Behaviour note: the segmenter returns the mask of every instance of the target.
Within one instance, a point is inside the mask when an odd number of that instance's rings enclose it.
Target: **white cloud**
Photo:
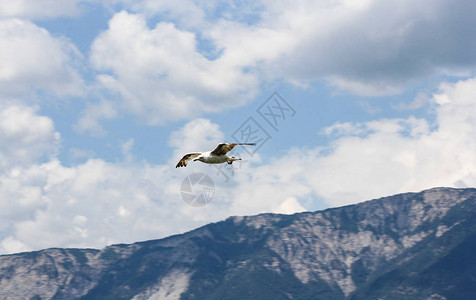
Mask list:
[[[0,244],[0,249],[2,250],[6,250],[6,253],[15,253],[29,251],[33,250],[21,242],[11,237],[6,237],[8,238],[3,239]]]
[[[171,176],[166,174],[167,169],[161,166],[151,167],[144,165],[136,169],[124,166],[107,163],[101,160],[91,160],[71,168],[62,166],[58,161],[54,160],[44,164],[18,168],[20,174],[13,176],[7,173],[0,177],[0,197],[3,206],[2,213],[9,217],[9,223],[3,218],[0,234],[10,233],[0,238],[4,240],[2,252],[14,251],[6,246],[17,244],[5,243],[13,239],[30,249],[51,247],[55,245],[81,247],[100,247],[113,242],[148,239],[173,233],[177,229],[192,228],[187,222],[181,222],[168,215],[183,203],[165,191],[164,187]],[[18,197],[30,190],[35,191],[34,198],[30,200]],[[19,212],[14,214],[15,209]]]
[[[319,156],[312,160],[311,169],[319,171],[314,174],[308,172],[309,180],[316,193],[322,197],[332,206],[358,202],[362,200],[389,194],[410,191],[416,191],[436,186],[472,187],[476,185],[476,139],[476,124],[474,94],[476,90],[476,78],[455,83],[442,85],[439,92],[435,94],[432,101],[437,104],[436,113],[436,124],[429,124],[427,120],[413,118],[382,120],[357,124],[354,131],[348,129],[349,125],[341,126],[348,134],[335,140],[330,154],[322,157]]]
[[[31,97],[33,92],[40,90],[48,92],[58,96],[73,95],[79,95],[82,91],[82,79],[72,66],[74,60],[79,58],[79,54],[74,46],[68,41],[52,37],[47,31],[28,21],[17,19],[0,19],[0,42],[2,46],[0,50],[0,94],[4,97]]]
[[[216,124],[207,119],[199,118],[200,119],[195,119],[187,123],[184,127],[179,130],[172,132],[169,139],[168,144],[175,149],[173,159],[178,161],[183,155],[190,152],[205,151],[211,150],[219,143],[224,141],[224,135],[220,130],[219,125]]]
[[[183,1],[187,9],[181,9],[162,1],[142,1],[138,4],[125,1],[133,10],[149,15],[154,13],[168,16],[170,21],[191,31],[199,32],[216,49],[222,50],[219,60],[230,61],[258,72],[261,80],[283,78],[300,86],[318,80],[326,80],[332,86],[360,95],[377,95],[398,93],[408,84],[425,77],[441,75],[467,76],[476,62],[472,32],[475,22],[473,17],[474,5],[468,2],[429,1],[385,1],[366,0],[316,1],[311,0],[291,1],[263,1],[257,2],[243,2],[231,1],[226,4],[211,1],[205,5],[198,1]]]
[[[214,7],[216,4],[212,1],[202,2],[204,1],[184,0],[180,0],[172,2],[165,0],[145,0],[141,1],[129,0],[120,0],[117,2],[122,2],[133,11],[149,16],[153,16],[157,14],[162,15],[164,19],[173,20],[183,25],[194,27],[199,26],[199,27],[203,26],[207,23],[206,16],[206,7]]]
[[[81,11],[81,3],[90,2],[93,1],[75,0],[0,0],[0,17],[14,17],[32,19],[40,19],[51,18],[61,16],[73,16],[79,14]]]
[[[105,74],[98,76],[98,80],[106,87],[118,93],[123,97],[126,109],[133,114],[144,117],[149,124],[162,124],[168,121],[197,116],[205,112],[215,112],[228,108],[240,106],[255,95],[259,83],[255,74],[251,72],[246,72],[242,69],[247,66],[235,61],[210,60],[197,51],[197,41],[194,33],[178,29],[171,23],[160,22],[152,29],[147,28],[145,17],[124,12],[115,15],[109,22],[109,29],[101,34],[95,41],[92,47],[91,61],[94,67],[103,71],[112,71],[113,75]]]
[[[260,20],[265,5],[259,1],[242,0],[238,1],[228,1],[212,0],[208,1],[186,0],[180,0],[173,2],[165,0],[144,0],[140,1],[130,0],[117,0],[117,2],[123,3],[127,8],[135,12],[151,17],[159,15],[162,19],[176,23],[181,27],[192,29],[200,29],[206,37],[207,29],[214,26],[215,22],[223,20],[241,23],[254,23]]]
[[[460,28],[474,28],[474,19],[470,12],[473,6],[467,2],[450,3],[446,1],[422,1],[416,5],[411,1],[307,1],[265,1],[241,4],[237,2],[222,3],[218,2],[181,1],[182,6],[164,1],[118,1],[135,13],[119,12],[110,20],[108,29],[97,37],[92,47],[91,62],[94,68],[102,72],[97,78],[99,84],[123,98],[118,106],[150,124],[164,124],[170,121],[198,117],[204,113],[217,112],[243,105],[256,96],[261,84],[283,79],[298,86],[306,86],[317,81],[325,81],[331,86],[354,94],[372,96],[398,93],[419,80],[440,75],[467,76],[476,62],[471,31]],[[98,132],[98,118],[84,117],[80,128],[90,126]],[[148,22],[158,15],[162,21],[149,28]]]
[[[292,214],[302,212],[307,210],[299,203],[299,201],[294,197],[290,197],[286,199],[281,203],[280,203],[277,209],[273,210],[274,213],[287,214]]]
[[[248,214],[267,211],[284,212],[282,205],[290,198],[295,198],[306,206],[319,206],[315,199],[322,199],[327,205],[332,207],[355,203],[365,200],[398,193],[421,190],[437,186],[468,187],[476,186],[476,123],[474,95],[476,91],[476,79],[472,78],[455,83],[442,84],[438,92],[432,96],[432,101],[436,107],[436,119],[433,125],[428,120],[411,117],[404,119],[383,119],[360,123],[339,123],[321,131],[335,138],[328,149],[317,148],[309,150],[301,149],[290,150],[288,154],[270,161],[265,165],[240,170],[233,179],[240,184],[229,191],[231,195],[230,205],[237,214]]]
[[[60,134],[54,131],[54,126],[53,122],[49,117],[36,115],[36,110],[30,107],[18,105],[14,105],[4,106],[0,105],[0,174],[4,168],[18,164],[26,164],[31,163],[43,157],[53,156],[56,152],[60,138]]]
[[[267,177],[266,170],[278,170],[274,166],[264,167],[255,176],[245,165],[229,183],[212,167],[198,162],[182,170],[175,169],[175,160],[166,165],[150,165],[145,162],[108,163],[100,159],[89,159],[84,163],[69,167],[64,166],[54,158],[46,163],[14,166],[11,171],[0,174],[0,203],[2,218],[0,224],[0,253],[6,253],[51,247],[94,247],[99,248],[111,243],[126,242],[158,238],[192,229],[203,224],[224,219],[230,215],[272,211],[289,213],[304,210],[296,197],[309,192],[309,188],[304,188],[298,184],[286,184],[293,177],[287,173],[291,168],[280,169],[278,174]],[[205,119],[196,119],[171,135],[169,145],[175,148],[174,156],[195,149],[207,149],[223,139],[223,134],[217,125]],[[201,209],[193,208],[186,205],[180,196],[180,186],[183,179],[192,172],[205,172],[215,181],[216,193],[211,204]],[[125,152],[132,144],[131,140],[124,144]]]
[[[267,212],[288,213],[299,212],[316,205],[316,199],[322,199],[330,206],[338,206],[401,192],[416,191],[436,186],[476,186],[476,124],[474,96],[476,89],[476,78],[454,83],[443,84],[432,100],[437,105],[435,126],[422,119],[387,119],[355,124],[355,131],[350,123],[325,131],[331,134],[339,133],[332,146],[325,154],[317,149],[291,149],[285,156],[270,158],[262,165],[244,164],[228,182],[212,166],[196,163],[179,170],[174,168],[176,161],[163,165],[151,165],[145,162],[109,163],[99,159],[90,159],[82,164],[67,168],[54,159],[42,164],[20,165],[0,174],[0,211],[2,215],[0,226],[0,251],[4,253],[25,249],[36,249],[48,247],[102,247],[110,243],[129,242],[162,237],[187,230],[234,215],[246,215]],[[208,149],[208,142],[215,144],[224,137],[218,126],[206,119],[196,119],[170,135],[169,145],[175,149],[174,156],[197,149]],[[215,183],[215,195],[211,203],[202,208],[188,207],[180,197],[181,182],[191,172],[203,172],[209,175]],[[125,150],[132,145],[130,140],[124,144]]]
[[[476,62],[476,54],[470,50],[474,45],[471,31],[460,29],[474,27],[475,23],[469,11],[474,11],[474,5],[467,2],[456,3],[444,1],[419,1],[417,5],[411,1],[350,1],[322,1],[282,1],[275,11],[268,5],[267,10],[273,11],[270,15],[276,23],[280,22],[293,28],[298,40],[295,48],[291,51],[284,67],[286,77],[295,81],[312,82],[312,80],[326,79],[332,85],[359,95],[371,95],[392,94],[401,91],[408,84],[420,79],[443,74],[457,75],[468,74]]]
[[[467,74],[476,62],[471,31],[475,24],[471,13],[473,6],[467,2],[449,3],[445,1],[422,1],[416,5],[410,1],[306,1],[291,1],[229,2],[225,4],[218,1],[206,2],[185,0],[172,4],[166,1],[117,1],[97,3],[111,7],[117,4],[137,13],[119,12],[110,20],[108,29],[98,36],[92,46],[90,61],[92,68],[101,72],[96,79],[101,85],[123,100],[110,99],[86,108],[75,127],[80,132],[100,136],[106,133],[99,121],[116,117],[122,112],[130,113],[150,124],[164,124],[170,121],[197,117],[205,113],[222,111],[243,105],[257,95],[261,84],[281,78],[302,87],[317,80],[325,80],[332,86],[361,95],[376,95],[397,93],[416,80],[442,74],[456,75]],[[43,90],[59,96],[79,94],[83,92],[82,80],[73,66],[80,54],[68,40],[53,37],[45,30],[24,19],[3,19],[0,23],[0,40],[4,46],[0,50],[0,88],[3,96],[30,96],[32,91]],[[91,1],[21,1],[0,1],[0,7],[4,17],[45,18],[77,14]],[[158,15],[162,21],[149,27],[151,20]]]
[[[145,162],[135,162],[128,158],[134,140],[128,140],[123,145],[126,163],[109,163],[99,159],[89,159],[84,163],[69,167],[64,166],[54,157],[44,163],[37,163],[30,159],[31,164],[10,162],[9,168],[0,173],[0,253],[8,253],[56,246],[63,247],[102,247],[108,244],[158,238],[192,229],[211,220],[215,221],[227,217],[223,213],[213,216],[213,213],[204,218],[198,214],[191,217],[187,214],[187,206],[180,197],[180,183],[186,175],[174,169],[176,161],[167,165],[150,165]],[[172,135],[169,144],[181,151],[186,147],[201,146],[204,141],[210,140],[215,144],[223,135],[216,124],[204,119],[199,119],[189,123]],[[22,113],[28,116],[21,118],[21,113],[12,109],[7,111],[9,119],[0,118],[10,125],[12,119],[21,122],[2,132],[17,132],[17,145],[11,145],[13,151],[17,147],[21,147],[19,134],[28,135],[35,130],[46,131],[46,138],[54,134],[51,120],[34,115],[34,110],[23,109]],[[42,139],[40,133],[28,146],[41,152],[42,143],[51,144],[43,152],[56,147],[56,140]],[[16,154],[4,151],[2,155],[12,157]],[[199,141],[193,134],[199,134],[204,138]],[[21,127],[27,123],[34,127]]]

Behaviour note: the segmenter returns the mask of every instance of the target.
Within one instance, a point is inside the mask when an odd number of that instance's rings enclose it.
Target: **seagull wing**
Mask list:
[[[181,167],[186,167],[188,162],[193,159],[197,157],[203,153],[188,153],[183,156],[183,157],[178,163],[176,166],[176,168]]]
[[[219,156],[224,155],[233,149],[235,146],[240,145],[257,145],[254,143],[220,143],[211,153],[212,155],[216,155]]]

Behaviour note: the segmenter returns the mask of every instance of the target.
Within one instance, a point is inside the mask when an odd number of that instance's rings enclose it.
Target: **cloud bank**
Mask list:
[[[435,124],[413,117],[405,119],[385,119],[362,123],[336,124],[323,132],[337,136],[329,149],[293,149],[284,155],[268,158],[261,164],[257,164],[251,159],[238,168],[228,182],[211,166],[195,163],[184,169],[175,169],[175,158],[186,149],[204,149],[206,143],[214,143],[223,136],[218,125],[204,119],[194,120],[170,135],[169,145],[176,150],[168,165],[157,165],[127,160],[113,164],[100,159],[90,159],[84,163],[70,167],[63,166],[54,156],[42,163],[37,156],[43,153],[54,153],[58,137],[50,119],[40,116],[32,109],[25,107],[3,107],[0,115],[8,113],[12,117],[1,123],[2,132],[13,132],[17,135],[15,149],[25,149],[25,155],[3,167],[0,176],[0,201],[2,217],[0,233],[0,252],[5,253],[49,247],[102,247],[108,244],[157,238],[185,231],[206,223],[219,220],[231,215],[244,215],[265,212],[290,213],[302,211],[316,204],[316,199],[322,199],[328,206],[339,206],[399,192],[414,191],[441,185],[464,187],[476,185],[476,143],[474,139],[476,132],[475,102],[476,82],[475,78],[453,83],[444,83],[432,98],[436,114]],[[216,184],[215,196],[210,204],[202,208],[188,207],[180,197],[180,186],[183,179],[194,171],[208,173]],[[0,147],[0,157],[13,157],[8,147]],[[209,132],[206,142],[196,139],[196,132]],[[36,124],[37,133],[24,126],[26,121]],[[0,137],[2,145],[6,145],[9,137],[5,134]],[[30,149],[40,149],[39,154]]]
[[[73,66],[75,61],[80,58],[80,54],[71,42],[62,39],[53,37],[45,30],[28,21],[19,19],[0,19],[0,40],[2,44],[0,51],[0,82],[1,96],[7,98],[33,98],[38,91],[50,93],[55,96],[60,97],[83,94],[83,85],[82,78]]]
[[[419,81],[440,76],[469,76],[476,62],[475,40],[471,30],[476,25],[474,20],[475,6],[468,2],[421,1],[417,4],[411,1],[348,1],[264,1],[243,6],[234,1],[222,6],[218,1],[206,5],[197,1],[183,1],[185,9],[181,10],[162,1],[121,2],[132,11],[116,13],[109,23],[109,28],[96,39],[91,50],[92,67],[103,73],[96,78],[102,86],[122,97],[122,108],[144,119],[150,124],[163,124],[170,121],[197,117],[204,113],[218,112],[244,105],[258,94],[261,86],[280,80],[301,87],[323,82],[341,91],[356,95],[373,96],[397,94]],[[153,23],[154,16],[158,16],[161,21]]]

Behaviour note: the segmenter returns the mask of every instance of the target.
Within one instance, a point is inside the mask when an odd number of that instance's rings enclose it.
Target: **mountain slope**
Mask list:
[[[208,225],[182,235],[128,245],[113,245],[102,250],[80,249],[50,249],[34,252],[0,256],[0,299],[380,299],[473,299],[476,291],[476,189],[437,188],[417,193],[407,193],[365,202],[360,204],[314,212],[291,215],[266,214],[248,217],[233,217],[221,222]]]

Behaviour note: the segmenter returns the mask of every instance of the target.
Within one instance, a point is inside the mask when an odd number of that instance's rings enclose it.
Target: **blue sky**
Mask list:
[[[164,237],[236,215],[248,215],[266,212],[289,213],[346,205],[401,192],[418,191],[436,186],[469,187],[476,186],[476,98],[474,17],[476,5],[469,1],[292,1],[160,1],[0,0],[0,254],[52,247],[96,247]],[[244,159],[232,169],[191,162],[187,168],[175,169],[176,162],[186,152],[210,150],[219,142],[235,140],[248,124],[264,142],[251,154],[239,147],[232,152]],[[204,207],[190,207],[182,201],[180,190],[182,181],[196,171],[207,174],[216,185],[213,200]]]

